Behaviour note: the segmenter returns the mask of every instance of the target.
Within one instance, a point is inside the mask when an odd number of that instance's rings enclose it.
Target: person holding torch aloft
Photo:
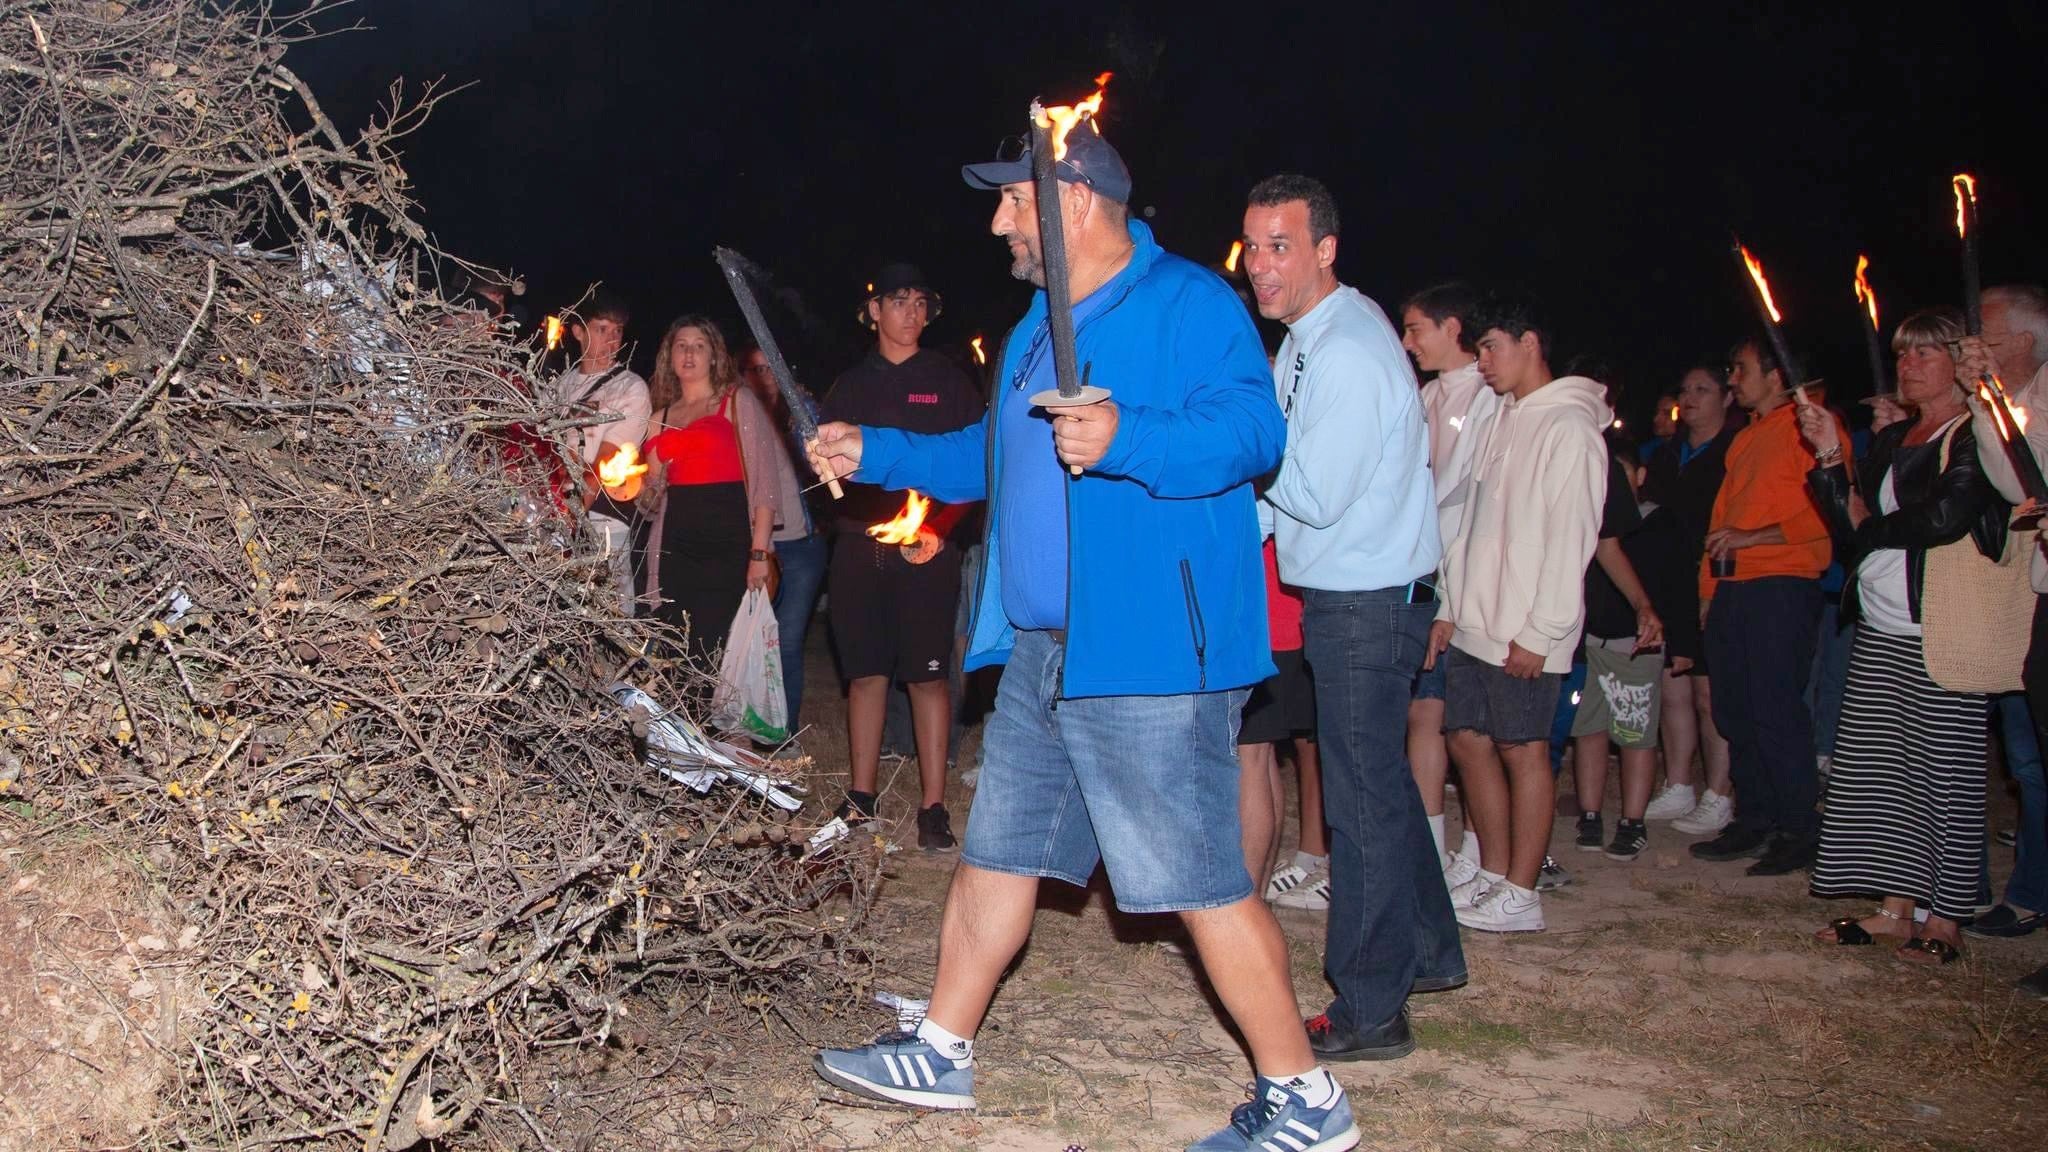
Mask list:
[[[967,183],[998,194],[991,230],[1009,246],[1013,276],[1072,298],[1072,359],[1114,399],[1048,411],[1033,401],[1057,382],[1055,331],[1044,290],[1005,340],[988,416],[955,434],[925,435],[835,422],[821,427],[812,455],[819,465],[889,489],[914,488],[942,501],[988,500],[989,534],[966,661],[969,669],[1008,660],[986,735],[984,765],[944,913],[935,987],[922,1025],[862,1047],[819,1052],[816,1072],[842,1089],[915,1108],[974,1108],[973,1038],[1007,968],[1028,939],[1042,879],[1084,886],[1100,861],[1122,910],[1179,914],[1222,1004],[1246,1039],[1258,1078],[1254,1099],[1233,1111],[1230,1125],[1192,1147],[1204,1151],[1251,1149],[1283,1132],[1295,1147],[1341,1152],[1360,1140],[1345,1094],[1312,1055],[1293,992],[1285,938],[1246,870],[1240,838],[1235,734],[1249,686],[1272,675],[1253,480],[1279,464],[1285,431],[1264,353],[1249,317],[1227,284],[1195,263],[1166,253],[1127,208],[1131,174],[1109,141],[1084,120],[1059,148],[1006,147],[993,162],[965,167]],[[1041,203],[1033,163],[1049,187]]]

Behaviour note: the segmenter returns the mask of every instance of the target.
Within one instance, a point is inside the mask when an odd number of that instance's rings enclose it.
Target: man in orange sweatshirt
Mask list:
[[[1738,816],[1717,838],[1691,846],[1692,855],[1711,862],[1761,856],[1748,870],[1750,875],[1782,875],[1810,867],[1818,841],[1818,789],[1811,717],[1805,702],[1822,602],[1818,580],[1831,561],[1831,546],[1825,524],[1810,497],[1805,477],[1815,459],[1798,432],[1795,407],[1808,401],[1793,392],[1768,347],[1750,339],[1731,352],[1730,386],[1753,420],[1735,436],[1727,451],[1725,478],[1714,504],[1699,578],[1705,650],[1714,680],[1713,719],[1730,744]]]

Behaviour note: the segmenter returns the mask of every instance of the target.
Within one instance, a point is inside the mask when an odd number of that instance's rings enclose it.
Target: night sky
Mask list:
[[[922,263],[946,302],[927,344],[1001,333],[1028,300],[987,226],[995,195],[967,189],[956,172],[1022,129],[1031,97],[1071,103],[1101,70],[1114,71],[1102,125],[1135,172],[1134,200],[1169,250],[1215,265],[1238,232],[1246,189],[1272,171],[1302,170],[1330,184],[1344,214],[1339,274],[1392,310],[1407,293],[1452,276],[1519,287],[1548,310],[1564,360],[1586,351],[1614,364],[1638,414],[1697,357],[1719,358],[1752,315],[1728,251],[1731,226],[1764,259],[1801,358],[1857,394],[1868,388],[1850,281],[1858,250],[1869,252],[1887,326],[1915,307],[1960,301],[1949,174],[1966,168],[1980,178],[1986,283],[2048,276],[2048,230],[2021,207],[2048,190],[2046,102],[2034,88],[2048,21],[2038,4],[1988,2],[1942,10],[1871,4],[1755,15],[1694,7],[1680,16],[1628,4],[1508,12],[1459,2],[1337,14],[1340,5],[695,4],[657,0],[363,0],[325,18],[371,26],[293,48],[289,57],[349,132],[376,114],[394,80],[472,85],[447,99],[405,149],[427,224],[450,252],[526,275],[537,315],[601,279],[631,300],[644,362],[667,319],[685,310],[738,319],[708,254],[719,243],[750,254],[801,295],[811,317],[780,320],[800,375],[820,389],[861,350],[867,334],[852,321],[866,280],[892,258]]]

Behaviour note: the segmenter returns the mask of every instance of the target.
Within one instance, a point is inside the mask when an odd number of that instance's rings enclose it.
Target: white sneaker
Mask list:
[[[1703,793],[1697,806],[1690,812],[1672,822],[1671,826],[1674,831],[1689,835],[1709,835],[1718,833],[1732,822],[1734,807],[1731,797],[1721,796],[1710,789]]]
[[[1689,784],[1670,783],[1649,802],[1645,814],[1645,819],[1662,821],[1673,820],[1691,813],[1697,805],[1698,799],[1695,787]]]
[[[1541,897],[1535,892],[1504,881],[1492,886],[1475,905],[1457,911],[1459,925],[1477,930],[1502,933],[1542,931],[1545,927]]]
[[[1330,905],[1331,880],[1328,868],[1320,868],[1311,873],[1311,881],[1297,886],[1275,898],[1273,902],[1276,906],[1299,910],[1326,911]]]
[[[1455,851],[1450,854],[1443,870],[1444,878],[1447,890],[1453,890],[1479,874],[1478,862]]]
[[[1265,890],[1264,899],[1270,902],[1275,901],[1282,895],[1306,883],[1311,875],[1308,871],[1295,864],[1289,864],[1273,873]]]
[[[1490,888],[1505,881],[1504,877],[1490,874],[1480,870],[1473,873],[1472,877],[1451,890],[1450,897],[1453,908],[1460,911],[1471,908],[1482,899]]]

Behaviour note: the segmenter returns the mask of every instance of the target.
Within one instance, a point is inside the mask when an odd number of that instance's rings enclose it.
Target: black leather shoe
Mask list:
[[[1410,994],[1425,994],[1450,990],[1465,986],[1469,978],[1467,974],[1462,972],[1454,976],[1417,977],[1411,984]]]
[[[1746,828],[1740,825],[1731,825],[1713,839],[1691,845],[1689,851],[1695,858],[1712,862],[1721,862],[1764,855],[1770,836],[1765,830]]]
[[[2044,966],[2015,983],[2017,990],[2038,1000],[2048,1000],[2048,966]]]
[[[1811,869],[1817,854],[1817,845],[1811,840],[1788,837],[1774,839],[1760,859],[1747,869],[1747,875],[1759,877],[1780,876]]]
[[[2001,904],[1963,927],[1962,931],[1970,935],[1983,938],[2014,938],[2028,935],[2040,928],[2044,921],[2044,913],[2034,912],[2021,917],[2010,905]]]
[[[1416,1048],[1405,1007],[1390,1021],[1372,1029],[1340,1029],[1324,1014],[1305,1021],[1312,1052],[1322,1061],[1371,1061],[1400,1059]]]

